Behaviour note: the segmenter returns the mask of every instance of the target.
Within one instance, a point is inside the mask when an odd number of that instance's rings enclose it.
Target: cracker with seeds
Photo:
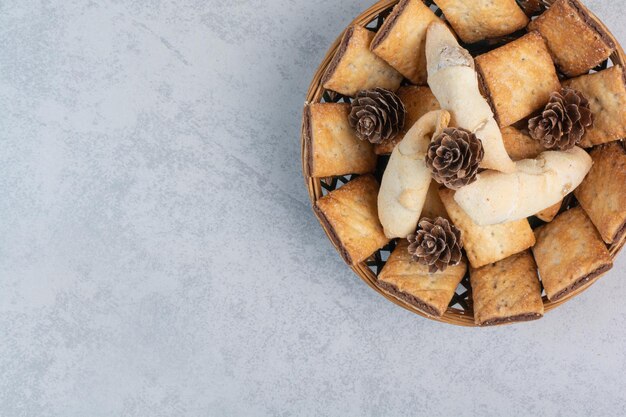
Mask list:
[[[388,64],[370,51],[369,45],[376,34],[360,26],[351,26],[346,31],[337,50],[322,79],[323,87],[347,96],[354,96],[358,91],[381,87],[395,92],[400,85],[403,77]]]
[[[492,264],[486,265],[480,268],[470,270],[470,281],[472,289],[473,304],[475,323],[480,326],[487,326],[539,319],[543,316],[544,310],[539,279],[536,264],[529,250],[527,250]]]
[[[502,127],[509,126],[530,115],[544,106],[547,102],[551,93],[561,88],[554,64],[543,39],[538,32],[531,32],[521,38],[480,56],[475,59],[484,92],[487,96],[494,110],[498,124]]]
[[[466,273],[467,264],[464,258],[458,265],[447,267],[445,271],[440,271],[433,273],[429,273],[429,267],[414,261],[408,251],[408,242],[403,238],[390,256],[378,278],[378,285],[388,294],[411,305],[425,314],[436,317],[441,317],[445,312],[455,293],[456,288]]]
[[[307,175],[314,177],[325,177],[349,174],[361,174],[375,172],[377,158],[373,146],[370,142],[358,139],[349,123],[350,103],[314,103],[305,105],[304,114],[304,138],[307,151],[305,168]]]
[[[382,226],[378,220],[377,199],[379,184],[372,175],[365,175],[357,178],[340,188],[331,192],[317,201],[314,207],[314,211],[327,230],[333,243],[339,250],[344,260],[349,264],[356,264],[365,260],[377,250],[387,244],[389,240],[384,234]]]
[[[614,142],[613,143],[595,148],[591,153],[594,164],[586,178],[575,191],[575,195],[580,204],[600,233],[605,243],[612,244],[620,241],[626,233],[626,152],[622,143]]]
[[[439,192],[442,201],[454,225],[462,231],[462,241],[470,263],[472,267],[477,268],[503,259],[527,249],[535,244],[535,238],[527,219],[522,219],[517,221],[487,226],[480,226],[473,222],[469,216],[464,212],[454,199],[454,191],[442,187]]]
[[[612,261],[606,246],[592,222],[581,207],[576,207],[561,214],[551,222],[535,230],[537,242],[533,248],[533,252],[547,297],[552,301],[557,301],[575,293],[578,289],[593,282],[604,273],[611,269]]]

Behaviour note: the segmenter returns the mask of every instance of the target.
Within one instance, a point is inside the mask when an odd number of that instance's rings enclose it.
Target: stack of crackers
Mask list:
[[[429,111],[439,109],[439,104],[426,84],[425,33],[431,21],[444,18],[469,50],[483,50],[486,44],[496,46],[475,58],[483,95],[488,99],[503,134],[506,149],[512,160],[534,158],[545,149],[525,132],[528,119],[541,110],[552,92],[566,86],[580,91],[588,98],[595,120],[594,127],[586,132],[580,145],[588,150],[595,164],[581,185],[567,198],[569,204],[558,204],[537,214],[532,220],[538,227],[532,228],[529,219],[488,226],[476,225],[455,202],[452,191],[444,188],[430,190],[425,209],[429,216],[445,216],[461,231],[466,258],[458,265],[434,274],[411,258],[405,241],[399,241],[377,278],[378,286],[389,295],[409,304],[428,316],[440,317],[445,314],[460,282],[469,273],[475,323],[482,326],[537,319],[544,314],[543,292],[549,301],[564,300],[587,286],[612,267],[612,255],[626,242],[626,150],[621,140],[626,137],[626,76],[621,65],[600,67],[616,49],[615,43],[578,0],[559,0],[533,20],[512,0],[433,0],[444,15],[438,17],[422,0],[400,0],[376,34],[360,25],[348,28],[323,79],[324,88],[350,98],[360,91],[380,87],[396,92],[406,107],[406,123],[403,131],[391,140],[374,145],[358,139],[348,120],[350,103],[311,103],[306,105],[304,115],[305,175],[314,179],[352,175],[352,181],[318,199],[313,208],[346,262],[353,265],[364,262],[390,241],[384,234],[377,212],[378,175],[385,160],[413,123]],[[500,41],[503,37],[516,39],[507,43]]]

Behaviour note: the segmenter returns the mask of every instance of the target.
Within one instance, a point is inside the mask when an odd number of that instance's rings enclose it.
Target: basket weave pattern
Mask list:
[[[469,272],[462,280],[445,314],[439,318],[430,317],[406,303],[387,294],[378,286],[377,277],[395,246],[395,241],[391,241],[388,245],[374,253],[368,260],[351,267],[368,285],[386,298],[398,305],[421,316],[451,324],[466,326],[475,326],[473,313]],[[324,89],[321,80],[335,53],[342,37],[343,32],[334,42],[316,71],[309,88],[306,98],[308,103],[323,102],[350,102],[350,98]],[[351,25],[360,25],[376,32],[399,0],[381,0],[365,11],[354,20]],[[322,179],[305,176],[305,182],[309,192],[310,199],[313,204],[321,197],[349,182],[355,176],[347,175]],[[617,47],[614,53],[594,71],[602,70],[614,64],[624,65],[626,57],[622,48],[607,28],[590,12],[591,16],[611,37]],[[484,41],[470,46],[464,45],[475,56],[481,54],[523,35],[522,31],[495,41]],[[546,312],[552,310],[585,290],[594,283],[595,279],[556,302],[550,301],[543,295],[544,308]],[[388,158],[380,155],[376,175],[380,179]],[[308,157],[303,133],[301,137],[303,172]],[[431,0],[423,0],[440,18],[442,13]],[[614,259],[621,247],[617,245],[609,245],[609,252]],[[568,208],[577,204],[573,195],[563,207]],[[330,237],[329,232],[321,221],[326,234]],[[543,1],[548,7],[553,1]]]

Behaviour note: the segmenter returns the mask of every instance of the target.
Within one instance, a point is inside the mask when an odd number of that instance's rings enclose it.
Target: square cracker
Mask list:
[[[592,282],[601,275],[612,267],[612,261],[606,246],[598,232],[581,207],[576,207],[557,216],[555,220],[535,230],[537,242],[533,248],[534,255],[547,297],[553,302],[564,298],[586,284]]]
[[[524,28],[528,24],[529,19],[522,9],[518,6],[515,0],[434,0],[450,23],[454,30],[465,43],[474,43],[486,39],[504,36]]]
[[[507,152],[513,161],[518,161],[524,159],[534,159],[541,153],[547,150],[542,144],[525,133],[511,126],[501,129],[504,145]]]
[[[543,39],[538,32],[531,32],[521,38],[480,56],[476,57],[476,64],[482,83],[482,87],[493,108],[498,122],[501,127],[509,126],[542,108],[548,101],[551,93],[561,88],[554,64]]]
[[[328,68],[322,79],[323,87],[347,96],[354,96],[358,91],[381,87],[392,91],[396,91],[403,79],[402,75],[395,70],[388,64],[370,51],[369,45],[376,34],[360,26],[352,26],[347,29],[333,58],[330,63]]]
[[[427,29],[431,22],[440,19],[420,0],[401,0],[394,8],[381,27],[371,44],[371,49],[375,54],[383,59],[399,72],[415,84],[425,84],[427,79],[425,48],[426,34]]]
[[[447,267],[445,271],[441,271],[434,273],[429,273],[429,267],[414,261],[408,251],[408,242],[403,238],[390,256],[378,278],[378,284],[386,293],[400,300],[404,301],[426,314],[431,316],[440,317],[444,314],[455,293],[456,288],[464,276],[467,269],[467,262],[463,258],[459,265]]]
[[[548,10],[530,23],[529,30],[538,30],[544,38],[556,64],[567,77],[574,77],[586,73],[607,59],[615,48],[615,44],[604,30],[589,14],[584,6],[577,0],[557,0]]]
[[[443,203],[454,225],[461,230],[462,234],[461,238],[471,266],[477,268],[503,259],[527,249],[535,244],[535,238],[527,218],[507,223],[485,226],[480,226],[474,223],[471,219],[454,200],[454,191],[442,187],[439,191]]]
[[[536,217],[545,222],[550,222],[556,217],[562,206],[563,202],[563,200],[562,200],[551,206],[535,214]]]
[[[535,261],[529,250],[527,250],[502,260],[476,269],[470,269],[470,281],[472,289],[473,304],[475,323],[480,326],[486,326],[539,319],[543,316],[544,308],[541,293],[541,289]]]
[[[354,264],[364,261],[377,250],[389,242],[388,238],[384,235],[383,228],[379,221],[377,206],[377,197],[379,189],[379,184],[373,176],[368,174],[354,179],[344,186],[331,192],[317,201],[314,207],[314,211],[327,230],[331,239],[340,252],[344,260],[349,264]]]
[[[390,154],[398,143],[403,139],[406,133],[420,117],[431,111],[440,109],[440,105],[428,86],[404,86],[399,88],[396,93],[404,105],[406,110],[405,123],[403,129],[394,137],[379,144],[375,145],[375,152],[380,155],[385,154]]]
[[[582,76],[563,82],[564,86],[573,88],[582,92],[589,101],[591,110],[594,115],[594,123],[591,129],[586,130],[581,142],[581,146],[588,147],[617,140],[626,137],[626,82],[622,66],[615,66],[600,72]]]
[[[608,244],[619,242],[626,233],[626,151],[619,141],[596,148],[590,153],[594,163],[590,171],[579,187],[575,190],[575,194],[580,204],[600,233],[604,241]]]
[[[359,174],[375,172],[377,158],[372,144],[358,139],[349,123],[350,103],[314,103],[305,105],[304,114],[304,134],[307,153],[306,167],[307,175],[314,177],[325,177],[349,174]]]

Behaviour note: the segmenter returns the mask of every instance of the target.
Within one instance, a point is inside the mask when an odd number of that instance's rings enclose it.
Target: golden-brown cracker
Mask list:
[[[394,8],[381,27],[371,44],[371,49],[375,54],[383,59],[399,72],[415,84],[425,84],[427,79],[425,50],[426,32],[429,24],[439,18],[420,0],[401,0]]]
[[[514,0],[435,0],[435,2],[443,12],[447,20],[462,40],[467,43],[473,43],[481,40],[500,37],[524,28],[530,20]]]
[[[434,273],[429,273],[429,267],[414,261],[408,251],[408,241],[402,239],[387,261],[382,271],[378,277],[378,284],[385,292],[396,298],[406,302],[428,315],[439,317],[445,313],[458,285],[466,273],[467,264],[464,258],[458,265],[447,267],[445,271],[441,271]]]
[[[551,222],[556,216],[560,210],[562,205],[563,200],[562,200],[557,203],[535,214],[536,217],[545,222]]]
[[[609,244],[619,241],[626,232],[626,152],[621,142],[615,142],[595,148],[590,154],[594,163],[586,178],[575,191],[575,195],[580,204],[596,227],[605,242]]]
[[[617,140],[626,137],[626,88],[622,66],[615,66],[597,73],[582,76],[565,81],[563,85],[581,91],[589,101],[591,110],[594,116],[594,123],[592,129],[587,129],[580,146],[588,147]]]
[[[403,86],[398,89],[397,94],[404,105],[406,110],[405,123],[403,129],[394,137],[379,144],[375,145],[375,152],[380,155],[385,154],[390,154],[398,143],[403,139],[406,133],[422,116],[431,111],[440,109],[440,105],[428,86]]]
[[[594,280],[612,267],[612,261],[607,248],[598,232],[581,207],[576,207],[559,215],[551,222],[535,230],[537,242],[533,248],[533,252],[547,297],[552,301],[556,301],[565,297],[584,285]]]
[[[560,89],[560,83],[551,57],[543,39],[538,32],[531,32],[521,38],[476,58],[477,69],[481,78],[483,90],[487,95],[496,114],[496,119],[501,127],[508,126],[530,115],[544,106],[547,102],[551,93]]]
[[[443,203],[454,225],[462,231],[462,241],[470,263],[472,267],[477,268],[503,259],[527,249],[535,243],[535,238],[527,219],[522,219],[517,221],[494,225],[480,226],[474,223],[471,219],[454,200],[454,191],[442,187],[439,191]]]
[[[361,26],[351,26],[346,31],[338,49],[322,79],[323,87],[347,96],[354,96],[357,92],[378,87],[396,91],[400,85],[403,77],[388,64],[370,51],[369,46],[375,34]]]
[[[329,233],[332,241],[339,250],[345,261],[349,264],[355,264],[363,261],[384,245],[390,240],[384,235],[383,228],[378,218],[377,197],[379,189],[379,184],[373,176],[368,174],[354,179],[344,186],[331,192],[317,201],[314,207],[316,214]]]
[[[494,325],[514,322],[534,320],[543,317],[544,309],[541,294],[541,289],[536,264],[530,251],[525,251],[502,260],[479,268],[470,270],[470,275],[475,323],[480,326]]]
[[[557,0],[548,10],[530,23],[529,30],[538,30],[544,38],[556,64],[567,77],[574,77],[586,73],[608,58],[615,48],[615,44],[610,37],[591,17],[578,0]]]
[[[367,141],[359,140],[350,125],[348,117],[350,112],[350,105],[346,103],[313,103],[305,106],[304,114],[305,122],[305,142],[307,149],[307,175],[315,177],[325,177],[349,174],[360,174],[373,172],[376,167],[377,157],[372,144]]]
[[[430,184],[422,210],[420,217],[426,217],[432,219],[439,217],[450,219],[445,207],[442,202],[440,197],[439,192],[440,185],[433,179]]]
[[[534,159],[542,152],[548,150],[540,143],[542,142],[533,139],[533,138],[519,130],[511,126],[502,129],[503,140],[506,151],[513,161],[518,161],[524,159]]]

